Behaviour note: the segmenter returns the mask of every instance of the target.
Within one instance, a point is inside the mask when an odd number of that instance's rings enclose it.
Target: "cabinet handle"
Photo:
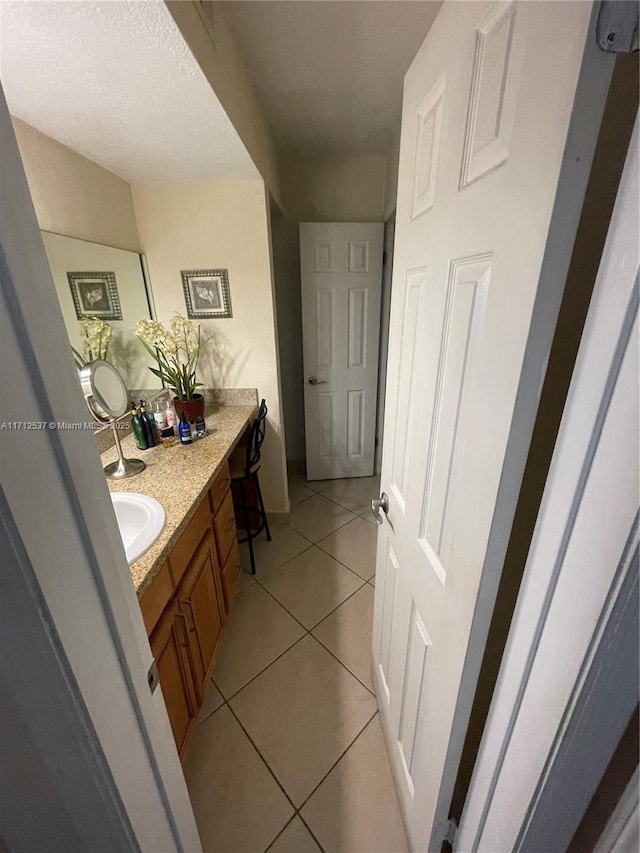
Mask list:
[[[178,617],[182,620],[183,634],[183,638],[181,644],[183,648],[188,648],[188,623],[186,617],[182,612],[178,610],[177,613]]]
[[[189,633],[193,633],[196,631],[195,622],[193,614],[192,606],[190,602],[184,599],[184,604],[189,608],[189,612],[191,619],[191,625],[189,624],[189,620],[184,616],[186,625]]]

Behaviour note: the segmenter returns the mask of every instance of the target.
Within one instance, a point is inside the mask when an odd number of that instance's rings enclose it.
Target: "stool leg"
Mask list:
[[[239,483],[242,495],[242,502],[244,514],[247,540],[249,549],[250,556],[251,574],[254,575],[256,574],[255,562],[252,533],[250,526],[248,506],[244,483],[244,479],[239,479]]]
[[[259,480],[257,473],[254,476],[255,485],[261,511],[263,523],[264,523],[267,536],[267,541],[271,541],[271,536],[267,517],[263,501]]]

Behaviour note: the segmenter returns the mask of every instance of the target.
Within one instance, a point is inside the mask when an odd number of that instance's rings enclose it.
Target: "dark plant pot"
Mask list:
[[[200,394],[196,394],[192,400],[183,401],[175,397],[173,399],[174,407],[179,420],[180,414],[183,410],[186,418],[189,422],[193,422],[198,417],[204,417],[205,403],[204,396]]]

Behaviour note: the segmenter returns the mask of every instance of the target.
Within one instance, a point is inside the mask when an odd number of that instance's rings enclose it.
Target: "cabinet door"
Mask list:
[[[187,621],[189,642],[193,669],[199,699],[202,699],[207,678],[221,633],[224,608],[219,590],[217,559],[212,535],[209,533],[199,548],[189,569],[182,589],[178,598],[179,606]]]
[[[233,600],[236,594],[239,579],[241,570],[241,564],[239,550],[237,542],[234,542],[228,555],[221,571],[221,578],[226,614],[230,613]]]
[[[187,634],[182,617],[174,603],[152,639],[151,648],[157,664],[160,683],[170,722],[178,750],[181,756],[197,712],[197,708],[188,657],[187,644]]]

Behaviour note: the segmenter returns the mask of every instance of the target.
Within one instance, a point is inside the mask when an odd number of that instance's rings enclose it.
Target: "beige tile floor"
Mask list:
[[[272,528],[273,542],[255,541],[257,576],[244,575],[210,686],[205,698],[184,769],[204,849],[208,853],[393,853],[406,853],[407,847],[384,744],[371,678],[371,637],[375,573],[376,526],[367,517],[369,500],[379,492],[379,477],[313,483],[291,478],[292,513],[290,526]]]

